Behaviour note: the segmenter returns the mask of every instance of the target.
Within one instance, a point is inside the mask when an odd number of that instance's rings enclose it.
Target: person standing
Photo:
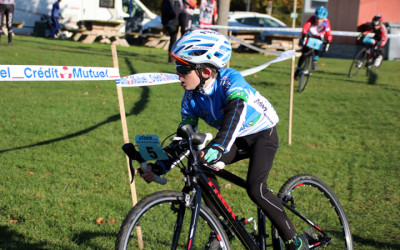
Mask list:
[[[192,14],[193,10],[196,6],[196,3],[192,0],[163,0],[161,8],[162,12],[162,22],[164,29],[165,33],[170,37],[170,41],[169,45],[168,52],[171,52],[172,47],[176,41],[178,36],[179,26],[181,29],[181,35],[185,34],[189,30],[191,29],[192,23]],[[169,54],[168,62],[174,62],[174,60]]]
[[[14,0],[0,0],[0,40],[3,33],[3,31],[1,28],[3,25],[4,15],[6,18],[6,24],[8,32],[8,46],[12,46],[13,27],[13,23],[14,9],[15,9],[14,4]]]
[[[51,38],[54,38],[58,31],[60,27],[59,23],[59,19],[62,19],[60,8],[60,6],[59,5],[62,0],[57,0],[53,5],[51,13],[52,29],[50,35]]]
[[[202,25],[209,25],[216,24],[217,20],[217,1],[215,0],[202,0],[200,5],[199,24]]]

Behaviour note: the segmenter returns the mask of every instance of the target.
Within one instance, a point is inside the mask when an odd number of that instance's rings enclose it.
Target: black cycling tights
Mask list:
[[[271,222],[275,225],[283,239],[285,241],[292,239],[297,234],[292,224],[289,220],[280,201],[267,187],[267,177],[272,167],[274,156],[278,149],[279,145],[278,135],[274,126],[273,128],[254,134],[243,137],[237,138],[234,144],[229,152],[223,155],[222,159],[226,164],[235,162],[245,158],[250,158],[249,168],[246,181],[247,185],[246,189],[248,194],[252,201],[256,203],[260,207]],[[209,197],[202,197],[211,210],[219,216],[219,214],[216,209],[212,204]],[[208,176],[214,185],[220,190],[219,184],[215,176]],[[237,153],[238,149],[245,149],[250,155],[244,156]]]

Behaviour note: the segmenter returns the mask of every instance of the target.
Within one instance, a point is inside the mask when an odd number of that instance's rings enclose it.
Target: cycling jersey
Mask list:
[[[329,43],[332,42],[332,38],[330,22],[328,19],[324,19],[324,20],[321,25],[317,25],[315,16],[311,16],[303,26],[302,33],[304,35],[306,35],[323,40],[327,40]]]
[[[375,27],[370,27],[366,32],[365,30],[364,35],[366,35],[372,32],[373,34],[374,32],[374,37],[375,43],[380,41],[380,47],[384,47],[388,40],[388,33],[386,28],[384,24],[381,24],[380,28],[378,29],[373,28]]]
[[[211,126],[219,130],[213,142],[215,144],[223,147],[225,152],[229,151],[236,138],[241,137],[259,132],[275,126],[279,120],[277,113],[269,101],[253,88],[250,85],[239,72],[233,69],[222,69],[214,82],[210,84],[205,88],[204,93],[200,93],[192,91],[185,91],[182,101],[181,110],[182,124],[190,124],[196,128],[198,123],[198,118],[202,119]]]

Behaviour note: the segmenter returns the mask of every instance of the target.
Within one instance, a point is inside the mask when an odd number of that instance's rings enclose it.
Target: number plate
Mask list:
[[[159,139],[157,135],[136,135],[135,139],[137,146],[138,144],[139,151],[144,160],[148,161],[153,160],[166,160],[169,158],[168,157],[163,150],[160,144]]]

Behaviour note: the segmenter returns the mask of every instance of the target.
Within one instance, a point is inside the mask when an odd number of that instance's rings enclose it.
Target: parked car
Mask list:
[[[230,12],[228,16],[228,25],[230,26],[249,27],[260,27],[264,28],[268,27],[279,28],[287,28],[288,26],[284,23],[278,19],[266,14],[264,14],[253,12]]]
[[[228,15],[228,25],[233,27],[252,28],[279,28],[284,29],[277,31],[278,30],[270,31],[260,31],[260,39],[264,40],[266,36],[274,34],[293,36],[300,36],[300,29],[295,31],[291,30],[284,30],[290,28],[286,24],[278,19],[266,14],[259,13],[255,12],[247,12],[239,11],[237,12],[230,12]],[[199,10],[194,10],[193,25],[199,25]],[[243,31],[245,30],[238,31],[232,30],[233,35],[247,33],[253,33],[257,31]]]

